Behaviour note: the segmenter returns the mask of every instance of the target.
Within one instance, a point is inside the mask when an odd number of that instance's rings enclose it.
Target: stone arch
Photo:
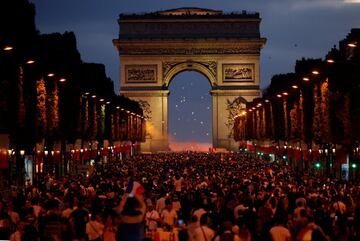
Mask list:
[[[243,106],[245,101],[251,101],[260,95],[260,51],[267,40],[260,35],[260,25],[261,19],[259,14],[246,12],[226,14],[221,11],[215,10],[192,8],[182,8],[152,13],[136,14],[121,14],[118,22],[120,26],[119,38],[112,41],[119,52],[120,66],[120,93],[132,99],[146,103],[152,118],[147,121],[147,131],[151,134],[141,146],[142,151],[148,151],[152,152],[168,150],[168,108],[169,84],[176,75],[184,71],[196,71],[205,76],[211,84],[213,139],[213,147],[230,150],[238,150],[238,144],[229,135],[231,131],[231,123],[226,120],[236,114],[236,107]]]
[[[195,71],[205,76],[209,82],[212,89],[216,83],[216,77],[208,67],[201,63],[195,62],[183,62],[174,65],[165,73],[164,71],[163,81],[163,85],[167,87],[168,88],[171,81],[177,75],[185,71]]]

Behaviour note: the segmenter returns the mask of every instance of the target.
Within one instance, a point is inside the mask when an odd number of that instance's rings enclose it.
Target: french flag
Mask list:
[[[142,195],[145,191],[144,187],[138,182],[137,181],[129,180],[128,185],[126,191],[128,193],[132,195]]]

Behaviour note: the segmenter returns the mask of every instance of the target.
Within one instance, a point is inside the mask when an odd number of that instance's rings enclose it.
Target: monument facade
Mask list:
[[[140,102],[147,116],[147,131],[146,142],[142,144],[142,151],[156,152],[168,150],[168,107],[169,85],[174,76],[184,71],[197,71],[206,77],[211,85],[213,136],[213,147],[231,150],[237,150],[237,145],[232,136],[232,130],[234,118],[244,108],[247,101],[251,101],[260,95],[259,57],[266,40],[260,36],[260,24],[261,20],[258,13],[241,12],[225,13],[221,11],[196,8],[180,8],[171,10],[140,14],[121,14],[118,21],[120,28],[119,38],[112,41],[119,52],[120,64],[120,94]]]

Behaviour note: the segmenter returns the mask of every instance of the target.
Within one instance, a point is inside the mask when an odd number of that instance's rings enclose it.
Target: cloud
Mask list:
[[[292,0],[291,3],[291,9],[297,11],[301,11],[309,9],[320,8],[340,8],[345,6],[345,4],[343,3],[356,2],[354,1],[360,2],[360,0],[306,0],[298,1]]]
[[[360,3],[360,0],[344,0],[345,3]]]

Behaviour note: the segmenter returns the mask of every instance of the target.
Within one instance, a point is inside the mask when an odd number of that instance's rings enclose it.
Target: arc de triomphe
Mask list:
[[[180,8],[171,10],[139,14],[121,14],[118,20],[120,28],[119,38],[112,41],[118,50],[120,59],[120,94],[140,102],[148,118],[146,142],[142,144],[142,151],[168,151],[168,87],[174,76],[183,71],[196,71],[206,76],[211,85],[213,134],[213,147],[234,150],[238,148],[232,137],[232,129],[233,119],[245,105],[245,103],[259,96],[260,92],[259,59],[261,50],[267,40],[261,37],[259,28],[261,20],[258,13],[249,13],[245,11],[226,14],[220,11],[196,8]]]

